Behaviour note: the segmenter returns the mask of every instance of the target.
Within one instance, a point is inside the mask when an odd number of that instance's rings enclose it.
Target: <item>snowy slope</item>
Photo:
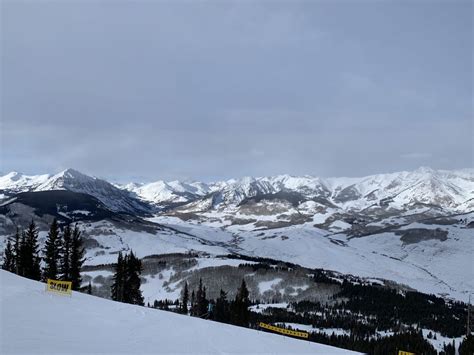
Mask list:
[[[166,182],[162,180],[146,184],[134,183],[114,186],[103,180],[85,175],[72,169],[68,169],[55,175],[46,175],[28,176],[13,172],[0,177],[0,191],[14,192],[59,189],[68,189],[72,191],[88,193],[98,198],[105,203],[112,203],[114,199],[106,197],[111,194],[122,199],[130,198],[130,194],[142,200],[153,204],[192,203],[204,199],[195,209],[201,212],[204,205],[206,209],[221,208],[233,208],[245,200],[256,196],[276,194],[283,191],[299,194],[307,200],[313,200],[336,207],[344,211],[360,211],[373,206],[382,206],[397,209],[411,208],[420,204],[437,206],[448,211],[465,212],[474,209],[474,169],[467,169],[454,171],[436,170],[423,167],[413,171],[405,171],[387,174],[380,174],[357,178],[322,178],[311,176],[296,176],[284,175],[265,177],[248,177],[212,183],[196,182],[187,183],[178,181]],[[212,196],[212,202],[208,203],[209,196]],[[186,210],[193,210],[192,206]]]
[[[0,190],[7,190],[13,192],[22,192],[29,191],[36,188],[38,186],[43,184],[50,178],[50,174],[38,175],[31,175],[33,176],[26,175],[16,172],[12,172],[0,177]]]
[[[210,192],[209,186],[200,182],[194,182],[188,183],[177,181],[166,182],[162,180],[146,184],[136,183],[131,183],[123,185],[115,185],[124,190],[129,191],[134,194],[142,200],[156,204],[165,203],[182,203],[191,201],[201,197]]]
[[[107,206],[110,210],[132,213],[138,213],[148,211],[147,205],[130,196],[129,191],[124,191],[101,179],[83,174],[73,169],[68,169],[54,175],[48,175],[28,176],[17,173],[10,173],[0,178],[0,192],[4,191],[10,194],[19,192],[30,191],[66,190],[70,191],[84,193],[94,196]]]
[[[45,293],[44,284],[22,278],[2,270],[0,274],[0,283],[3,290],[0,294],[1,308],[0,354],[50,354],[59,353],[90,354],[94,353],[109,354],[283,354],[355,354],[355,352],[285,337],[152,309],[124,304],[74,292],[72,297],[68,297]]]
[[[401,237],[394,232],[382,232],[359,238],[351,238],[344,233],[334,233],[316,228],[310,223],[282,228],[255,231],[251,230],[237,230],[230,228],[225,229],[167,217],[156,217],[151,219],[179,230],[215,241],[220,240],[228,245],[229,250],[252,256],[266,257],[290,262],[312,268],[322,268],[369,278],[377,278],[395,281],[420,291],[467,301],[469,294],[474,288],[474,265],[471,260],[474,253],[474,230],[465,227],[462,223],[451,225],[424,225],[414,223],[401,227],[401,231],[420,227],[440,230],[446,232],[446,240],[428,239],[406,244]],[[474,213],[463,218],[474,219]]]

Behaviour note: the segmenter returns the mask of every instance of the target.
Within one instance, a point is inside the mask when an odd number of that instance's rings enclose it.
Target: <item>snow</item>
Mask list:
[[[296,323],[278,323],[285,327],[290,327],[295,330],[299,330],[311,333],[311,332],[318,333],[323,333],[327,335],[332,335],[333,333],[336,335],[350,335],[350,331],[340,328],[322,328],[314,327],[311,325],[302,324]]]
[[[258,283],[258,286],[260,294],[262,294],[267,291],[271,290],[276,286],[282,281],[282,278],[275,278],[275,279],[268,281],[263,281]]]
[[[115,228],[111,222],[104,221],[87,224],[79,224],[79,227],[84,230],[86,235],[91,234],[96,241],[101,245],[107,248],[105,253],[96,254],[104,250],[99,248],[87,249],[85,265],[93,265],[113,263],[117,261],[117,255],[119,251],[132,251],[140,258],[150,255],[157,254],[180,253],[186,253],[189,251],[197,251],[209,253],[216,255],[223,255],[228,254],[228,250],[223,247],[191,235],[181,234],[168,230],[159,231],[155,234],[142,231],[134,231]]]
[[[246,198],[261,194],[270,194],[285,190],[301,193],[308,198],[319,196],[327,196],[329,200],[343,210],[361,210],[367,208],[376,201],[391,198],[390,207],[399,208],[412,205],[417,202],[428,203],[436,202],[443,208],[453,211],[464,211],[471,206],[474,195],[473,169],[452,171],[438,170],[423,167],[410,172],[405,171],[387,174],[380,174],[357,178],[324,178],[309,176],[296,176],[284,175],[264,177],[235,179],[207,184],[202,182],[158,181],[146,184],[131,183],[118,186],[121,191],[134,194],[143,200],[157,204],[163,202],[187,202],[191,196],[203,197],[212,192],[217,194],[220,199],[215,206],[236,206]],[[87,190],[86,185],[98,184],[104,188],[105,181],[87,176],[72,169],[68,169],[55,175],[37,175],[29,176],[13,172],[0,177],[0,190],[25,191],[35,191],[55,189]],[[346,189],[351,189],[359,195],[344,202],[336,200],[337,194]],[[75,189],[73,185],[63,183],[72,179],[79,181],[79,188]],[[105,195],[96,193],[96,197],[107,203]],[[106,189],[118,188],[111,184],[107,183]],[[80,191],[92,194],[92,191]]]
[[[330,229],[343,230],[350,229],[351,227],[352,226],[348,223],[340,220],[337,220],[330,225]]]
[[[0,294],[1,310],[1,318],[0,353],[5,354],[51,354],[55,353],[84,354],[100,353],[105,354],[131,353],[136,354],[268,354],[356,354],[351,351],[263,332],[233,326],[163,311],[115,302],[88,295],[75,292],[69,297],[46,293],[44,284],[23,278],[1,270],[0,277],[2,290]]]
[[[26,175],[16,172],[11,172],[3,176],[0,176],[0,190],[13,190],[17,192],[27,191],[31,189],[31,187],[35,187],[43,183],[49,179],[50,175],[46,174],[40,175]]]
[[[456,346],[456,350],[465,337],[464,336],[455,338],[450,338],[442,336],[440,333],[427,329],[422,329],[423,336],[436,350],[440,352],[444,350],[443,348],[445,344],[448,345],[448,344],[452,344],[454,339]],[[431,331],[433,337],[429,340],[428,335]],[[436,339],[433,338],[436,337]]]
[[[259,313],[265,312],[268,308],[288,308],[288,303],[284,302],[280,303],[264,304],[262,304],[254,305],[249,308],[254,312]]]
[[[360,238],[351,238],[342,231],[351,226],[340,219],[335,218],[328,231],[314,227],[337,213],[358,211],[391,196],[390,207],[401,208],[417,202],[435,202],[449,213],[468,208],[474,199],[474,170],[445,171],[422,168],[414,171],[382,174],[359,178],[320,178],[308,176],[298,177],[283,175],[271,177],[245,178],[207,184],[202,183],[160,182],[149,184],[128,184],[118,197],[121,202],[130,202],[122,196],[137,188],[165,187],[175,198],[181,198],[184,192],[207,196],[182,207],[180,211],[195,212],[198,217],[194,220],[183,221],[177,217],[161,215],[149,219],[150,221],[164,224],[179,231],[161,231],[154,233],[118,229],[104,222],[104,233],[91,233],[103,248],[88,249],[86,265],[115,262],[118,251],[133,249],[139,257],[155,254],[195,251],[208,253],[215,256],[234,252],[252,256],[266,257],[295,263],[312,268],[322,268],[369,278],[392,280],[421,291],[467,301],[469,290],[474,289],[474,272],[472,261],[474,246],[472,230],[459,225],[445,226],[416,223],[409,224],[409,214],[427,212],[427,207],[410,207],[409,211],[399,210],[398,215],[373,222],[369,226],[383,226],[387,224],[406,224],[401,230],[412,228],[434,229],[439,227],[449,233],[446,241],[432,239],[410,244],[401,242],[399,234],[384,232]],[[312,221],[291,227],[257,230],[254,222],[243,224],[232,224],[232,219],[237,218],[268,222],[282,221],[277,214],[260,214],[244,211],[237,203],[256,194],[277,192],[283,189],[300,193],[306,197],[325,196],[336,207],[320,210],[320,204],[308,200],[297,207],[288,207],[284,214],[302,211],[309,214]],[[96,194],[104,200],[116,200],[108,198],[113,186],[99,179],[88,177],[70,169],[53,176],[45,175],[33,176],[11,173],[0,178],[0,189],[32,190],[62,187],[66,180],[71,187],[71,176],[87,193],[89,187],[103,187],[107,193]],[[337,201],[337,194],[349,187],[359,195],[344,202]],[[216,203],[209,196],[206,192],[214,192]],[[170,197],[156,195],[158,200]],[[92,225],[91,230],[98,226],[100,222]],[[282,202],[271,205],[281,207]],[[5,240],[0,238],[0,248]],[[215,262],[208,260],[209,266]],[[152,198],[142,195],[143,199]]]

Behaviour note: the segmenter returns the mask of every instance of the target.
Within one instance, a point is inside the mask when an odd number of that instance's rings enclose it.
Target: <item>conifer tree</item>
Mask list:
[[[87,288],[87,293],[90,295],[92,295],[92,286],[90,280]]]
[[[250,305],[249,296],[249,292],[246,285],[245,281],[243,278],[241,285],[238,290],[236,297],[232,305],[232,323],[238,325],[247,327],[249,322],[250,313],[248,309]]]
[[[468,335],[464,338],[459,347],[459,355],[470,355],[474,354],[474,337],[471,333],[470,335]]]
[[[72,232],[71,246],[70,269],[70,275],[72,283],[72,290],[79,290],[81,285],[82,280],[80,274],[81,268],[84,262],[83,256],[84,256],[83,240],[82,239],[80,230],[76,224]]]
[[[121,252],[119,252],[117,262],[115,268],[115,273],[113,277],[113,283],[111,289],[111,298],[116,301],[123,302],[123,293],[125,281],[125,268],[123,256]]]
[[[229,303],[227,299],[227,294],[228,293],[224,292],[221,288],[219,298],[217,299],[215,307],[214,318],[216,321],[228,323],[230,319],[230,314]]]
[[[142,271],[142,265],[140,260],[134,254],[132,250],[129,255],[125,259],[125,283],[124,302],[132,304],[144,305],[144,300],[140,288],[141,284],[140,275]]]
[[[18,268],[19,270],[18,275],[26,277],[28,265],[30,264],[29,261],[30,257],[28,254],[26,231],[22,231],[18,249],[19,253],[17,259]]]
[[[131,252],[128,256],[127,254],[123,257],[120,251],[117,262],[115,273],[113,279],[114,281],[111,290],[111,296],[113,300],[133,304],[144,305],[144,300],[140,288],[141,284],[140,275],[142,271],[142,265],[140,260]]]
[[[194,307],[194,315],[200,317],[206,315],[207,311],[208,302],[206,298],[206,290],[204,286],[203,285],[202,280],[200,277],[198,289],[196,293],[196,297]]]
[[[71,255],[72,242],[71,235],[71,229],[69,225],[66,225],[63,231],[62,236],[61,254],[60,258],[60,262],[61,280],[67,281],[71,281],[71,265],[70,267]]]
[[[50,227],[47,239],[45,243],[44,254],[44,258],[45,266],[43,272],[43,280],[52,279],[57,280],[59,272],[60,252],[60,244],[59,229],[56,218],[54,219]]]
[[[8,239],[6,247],[4,251],[4,258],[2,266],[2,269],[11,272],[15,272],[16,268],[15,265],[15,261],[13,248],[10,241]]]
[[[20,274],[21,262],[21,254],[20,250],[21,246],[21,242],[19,229],[17,226],[15,235],[13,241],[14,242],[13,247],[14,254],[15,270],[14,272],[17,274]]]
[[[195,297],[195,292],[196,291],[192,290],[191,297],[190,314],[191,316],[195,316],[195,312],[196,308],[195,306],[196,302]]]
[[[23,244],[21,245],[22,253],[21,251],[22,256],[23,272],[23,276],[35,280],[41,280],[41,272],[40,263],[41,259],[38,254],[39,254],[38,235],[38,231],[35,224],[33,220],[32,220],[25,234]]]
[[[189,295],[188,284],[186,281],[185,284],[182,296],[181,313],[183,314],[187,314],[188,312],[188,307]]]

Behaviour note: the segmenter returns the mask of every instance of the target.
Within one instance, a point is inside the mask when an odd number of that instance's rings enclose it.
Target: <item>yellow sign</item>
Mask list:
[[[48,292],[50,292],[62,294],[72,295],[72,282],[70,281],[61,281],[57,280],[47,279],[46,290]]]
[[[415,353],[405,351],[399,350],[398,355],[415,355]]]
[[[307,332],[296,331],[283,328],[282,328],[261,322],[260,321],[259,326],[262,328],[277,332],[282,334],[294,336],[296,337],[307,338],[310,336]]]

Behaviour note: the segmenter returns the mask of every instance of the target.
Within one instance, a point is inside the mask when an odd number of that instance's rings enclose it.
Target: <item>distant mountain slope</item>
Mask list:
[[[207,184],[202,182],[187,183],[178,181],[167,182],[161,181],[146,184],[134,183],[115,186],[103,180],[85,175],[72,169],[67,170],[55,175],[28,176],[13,172],[0,178],[0,192],[4,197],[19,192],[64,189],[72,191],[86,193],[96,197],[112,210],[134,213],[176,209],[177,212],[195,213],[212,212],[227,212],[231,215],[241,206],[249,202],[275,200],[287,202],[298,210],[304,209],[309,214],[314,214],[328,208],[335,208],[341,212],[359,213],[379,209],[386,211],[405,211],[420,208],[436,208],[445,212],[467,212],[474,209],[474,170],[470,169],[455,171],[434,170],[427,168],[421,168],[414,171],[375,175],[359,178],[321,178],[309,176],[298,177],[286,175],[255,178],[250,177]],[[298,204],[294,201],[296,196]]]
[[[45,353],[90,354],[94,353],[109,354],[125,353],[130,354],[293,354],[357,354],[351,351],[229,325],[158,310],[109,301],[96,297],[74,292],[71,298],[46,293],[44,284],[23,278],[1,270],[0,275],[1,292],[0,297],[2,332],[0,344],[0,353],[5,354],[20,353],[24,354]]]
[[[6,175],[0,178],[0,192],[6,195],[11,195],[18,192],[60,190],[66,190],[88,194],[95,197],[113,211],[127,212],[136,214],[149,212],[150,209],[148,205],[131,196],[129,192],[118,188],[106,181],[98,178],[88,176],[72,169],[67,169],[55,175],[49,175],[27,176],[14,172]]]
[[[4,224],[0,226],[0,234],[13,234],[17,225],[27,225],[31,219],[43,222],[48,223],[54,218],[67,223],[82,220],[92,222],[114,217],[118,214],[110,210],[101,202],[91,195],[64,190],[54,190],[50,191],[24,192],[15,195],[0,205],[0,217],[4,220]]]
[[[215,256],[231,253],[272,258],[297,263],[308,267],[329,269],[348,274],[392,280],[422,291],[463,300],[474,286],[472,268],[474,208],[474,170],[442,171],[421,168],[415,171],[376,175],[362,178],[329,178],[280,176],[234,180],[209,184],[198,183],[162,182],[117,187],[105,181],[70,170],[51,176],[24,176],[12,173],[0,178],[0,229],[0,250],[19,224],[23,229],[33,218],[37,222],[43,239],[53,217],[78,221],[88,242],[87,265],[114,262],[118,251],[135,250],[140,257],[156,254],[194,251],[208,253]],[[143,211],[151,211],[151,217]]]

